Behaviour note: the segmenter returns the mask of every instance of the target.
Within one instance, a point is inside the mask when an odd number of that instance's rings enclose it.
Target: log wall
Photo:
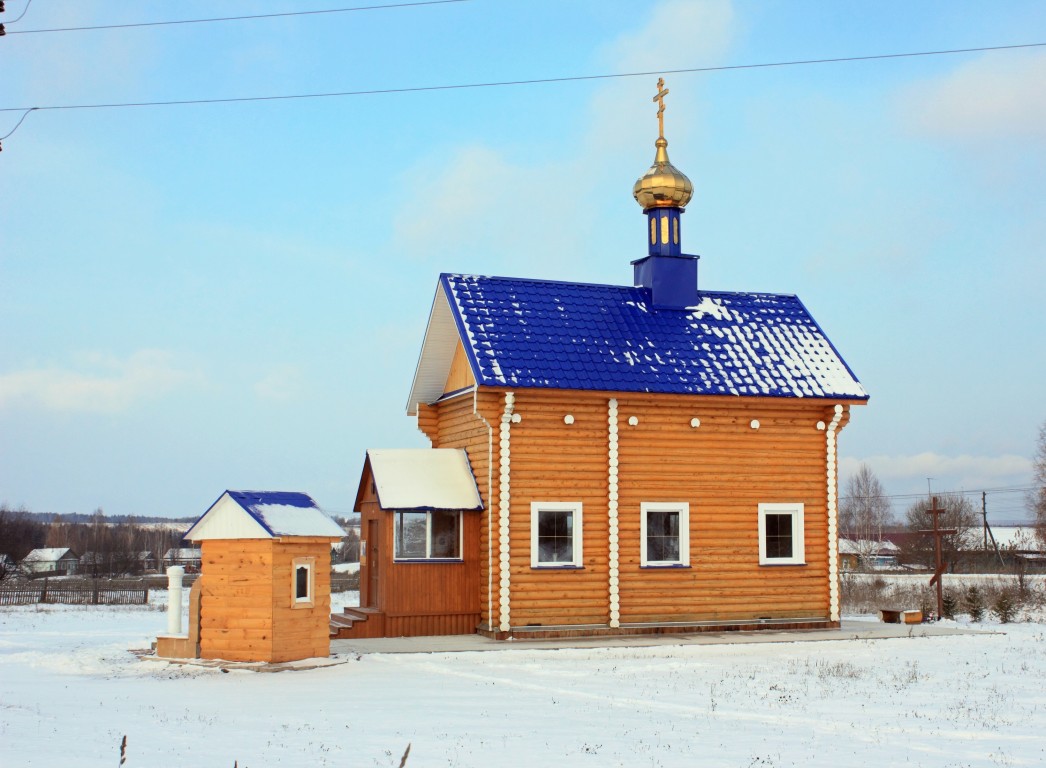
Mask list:
[[[492,568],[496,568],[496,553],[491,555],[490,544],[492,535],[491,500],[495,478],[491,474],[492,424],[495,431],[501,414],[485,421],[479,409],[483,408],[489,412],[496,410],[501,402],[501,394],[494,392],[469,392],[432,406],[419,406],[419,427],[429,439],[433,448],[465,448],[484,507],[475,520],[476,548],[475,556],[468,555],[476,567],[475,579],[467,588],[475,591],[473,604],[480,613],[479,623],[489,623],[491,607],[494,601],[492,595],[496,590],[493,584]],[[496,532],[493,536],[496,543]]]
[[[330,539],[303,539],[284,541],[263,539],[202,541],[202,560],[200,638],[201,657],[234,661],[278,662],[329,655],[329,599]],[[291,577],[292,559],[305,556],[314,558],[314,601],[311,607],[292,608]]]
[[[668,396],[563,391],[519,390],[514,393],[514,411],[521,420],[511,425],[511,500],[510,515],[511,567],[511,626],[609,624],[608,461],[608,403],[612,397],[618,402],[619,496],[619,591],[621,624],[830,617],[829,582],[826,432],[817,422],[830,423],[836,403],[819,400]],[[575,570],[535,569],[530,564],[531,501],[580,501],[583,505],[583,567]],[[640,565],[640,504],[646,500],[689,503],[690,564],[689,568],[645,568]],[[806,565],[760,566],[758,555],[758,504],[768,502],[804,503]],[[496,425],[503,411],[503,392],[487,391],[478,401],[482,415]],[[848,403],[838,428],[846,424]],[[484,614],[484,624],[497,625]]]

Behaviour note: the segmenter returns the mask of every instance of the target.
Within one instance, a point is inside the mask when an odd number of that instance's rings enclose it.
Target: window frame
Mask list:
[[[393,546],[392,551],[394,563],[432,563],[463,562],[463,535],[464,523],[463,510],[405,510],[392,510]],[[425,547],[426,556],[418,557],[401,557],[397,555],[399,539],[397,516],[403,514],[425,514],[426,518]],[[458,553],[457,557],[435,557],[431,555],[432,549],[432,517],[434,513],[453,514],[457,516],[457,524],[458,540],[457,545]]]
[[[690,566],[690,549],[689,502],[640,502],[640,567],[645,568],[677,568]],[[652,561],[648,559],[647,537],[648,531],[647,519],[650,512],[679,512],[679,559],[669,561]]]
[[[544,502],[531,502],[531,569],[552,570],[562,570],[579,569],[583,567],[583,502],[542,501]],[[572,560],[568,562],[544,562],[540,560],[539,538],[538,534],[540,517],[542,512],[568,512],[572,514]]]
[[[806,565],[805,554],[805,504],[792,502],[790,503],[759,503],[758,508],[758,530],[759,564],[768,566],[789,565]],[[787,515],[791,517],[792,531],[792,555],[788,557],[771,557],[767,556],[766,523],[767,515]]]
[[[316,603],[316,586],[315,582],[316,568],[316,556],[293,558],[291,562],[290,596],[292,609],[314,608]],[[303,597],[298,597],[297,582],[298,570],[304,567],[307,571],[307,595]]]

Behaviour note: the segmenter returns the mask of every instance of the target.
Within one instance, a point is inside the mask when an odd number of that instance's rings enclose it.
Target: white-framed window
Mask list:
[[[760,503],[758,510],[759,564],[764,565],[798,565],[805,564],[804,522],[804,505],[800,503]]]
[[[461,560],[462,538],[461,511],[436,510],[423,512],[415,511],[393,511],[394,545],[394,559],[398,561],[419,560]]]
[[[582,502],[532,502],[531,507],[531,563],[533,568],[561,568],[582,567]]]
[[[301,557],[292,559],[291,580],[291,607],[296,608],[307,608],[315,606],[315,557]]]
[[[654,567],[689,566],[689,504],[685,502],[641,502],[641,567]]]

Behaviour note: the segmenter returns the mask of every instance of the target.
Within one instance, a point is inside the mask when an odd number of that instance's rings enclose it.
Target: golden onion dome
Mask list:
[[[667,140],[661,135],[655,142],[656,152],[654,163],[651,167],[634,185],[633,195],[644,210],[661,207],[675,207],[684,208],[690,201],[693,195],[693,186],[688,177],[672,165],[667,154]]]

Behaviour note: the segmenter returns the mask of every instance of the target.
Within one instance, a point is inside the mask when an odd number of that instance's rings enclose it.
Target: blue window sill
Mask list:
[[[803,567],[807,566],[807,562],[761,562],[759,567]]]
[[[640,565],[640,570],[672,570],[689,569],[692,567],[688,564],[676,563],[656,564]]]
[[[394,563],[413,564],[437,564],[460,563],[465,561],[461,558],[414,558],[410,559],[394,559]]]

